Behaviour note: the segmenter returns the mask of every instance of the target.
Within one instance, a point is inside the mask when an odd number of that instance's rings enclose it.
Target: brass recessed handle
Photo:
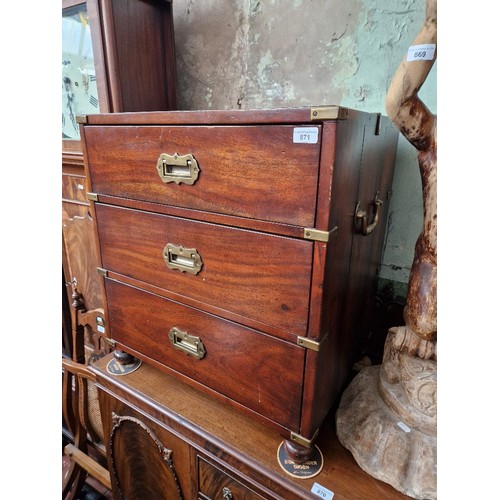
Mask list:
[[[187,248],[169,243],[164,247],[163,256],[167,266],[170,269],[177,270],[195,275],[199,273],[203,265],[203,263],[200,255],[195,248]]]
[[[161,153],[157,161],[157,170],[160,177],[164,183],[174,182],[177,184],[184,183],[190,185],[194,184],[198,178],[200,171],[198,163],[192,154],[180,155],[177,153],[171,154]]]
[[[378,197],[380,192],[376,192],[375,199],[373,202],[374,208],[374,213],[372,222],[368,225],[368,216],[367,212],[360,209],[360,202],[358,201],[355,208],[354,217],[354,227],[356,231],[365,236],[366,236],[373,232],[377,225],[379,220],[379,214],[380,208],[383,203]]]
[[[202,359],[206,353],[205,346],[199,337],[191,335],[185,332],[174,326],[169,332],[168,336],[174,348],[183,352],[197,359]]]

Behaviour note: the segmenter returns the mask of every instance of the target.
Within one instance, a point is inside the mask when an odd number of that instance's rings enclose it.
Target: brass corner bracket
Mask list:
[[[304,438],[304,437],[292,431],[290,433],[290,440],[299,444],[307,448],[311,448],[318,435],[319,429],[316,429],[315,433],[311,439]]]
[[[332,234],[338,230],[337,226],[329,231],[320,230],[313,228],[304,228],[304,233],[303,237],[310,240],[324,242],[328,242]]]
[[[87,124],[88,121],[87,116],[88,115],[77,115],[76,118],[76,122],[80,124]]]
[[[322,120],[343,120],[348,118],[348,109],[339,106],[333,105],[335,106],[326,106],[312,107],[310,117],[311,121]]]
[[[304,337],[298,336],[297,339],[297,345],[312,350],[316,352],[318,352],[320,348],[320,342]]]

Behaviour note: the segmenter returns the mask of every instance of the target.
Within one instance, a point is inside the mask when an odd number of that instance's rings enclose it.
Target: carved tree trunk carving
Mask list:
[[[436,127],[437,117],[431,113],[417,95],[435,61],[435,57],[430,60],[402,61],[394,77],[386,98],[386,108],[389,117],[405,137],[419,152],[418,158],[423,190],[424,220],[423,229],[416,243],[414,259],[408,285],[407,305],[404,314],[406,326],[423,340],[435,340],[437,331],[436,319],[437,315],[437,275],[437,140]],[[436,0],[426,0],[426,21],[412,45],[429,44],[437,44],[437,11]]]
[[[437,482],[436,422],[437,418],[437,293],[437,118],[417,96],[434,63],[437,32],[436,0],[426,0],[426,20],[410,49],[423,45],[431,46],[432,57],[422,48],[416,58],[405,56],[394,76],[386,98],[386,108],[389,117],[407,140],[419,151],[418,160],[422,182],[424,217],[423,228],[417,240],[408,286],[407,303],[404,312],[405,325],[391,328],[388,333],[384,349],[382,366],[370,366],[360,372],[344,393],[336,415],[337,433],[340,442],[351,451],[358,464],[371,475],[387,482],[403,493],[419,499],[435,499]]]

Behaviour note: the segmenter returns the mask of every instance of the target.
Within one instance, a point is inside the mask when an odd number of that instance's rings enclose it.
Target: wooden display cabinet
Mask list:
[[[63,112],[62,141],[62,220],[63,242],[63,291],[70,305],[90,310],[103,308],[103,300],[96,274],[97,258],[93,222],[86,196],[87,189],[83,163],[82,148],[76,116],[80,114],[132,111],[167,110],[176,109],[176,80],[174,34],[171,1],[165,0],[62,0],[63,51],[62,108]],[[103,349],[102,342],[87,328],[85,338],[85,353],[80,345],[75,347],[72,341],[63,341],[64,351],[80,362]],[[63,337],[69,320],[63,318]],[[76,327],[73,310],[72,331]]]

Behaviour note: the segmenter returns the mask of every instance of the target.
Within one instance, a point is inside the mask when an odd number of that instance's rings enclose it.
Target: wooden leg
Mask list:
[[[284,443],[285,452],[290,458],[293,462],[298,464],[302,464],[310,460],[312,455],[314,451],[314,445],[310,447],[306,447],[304,446],[289,440],[285,440]]]
[[[118,362],[123,365],[131,364],[134,362],[135,358],[130,354],[124,351],[120,350],[115,350],[114,352],[114,356],[117,362]]]

